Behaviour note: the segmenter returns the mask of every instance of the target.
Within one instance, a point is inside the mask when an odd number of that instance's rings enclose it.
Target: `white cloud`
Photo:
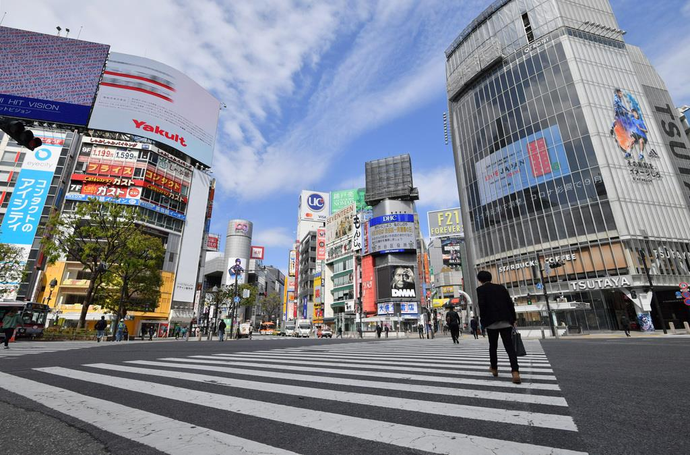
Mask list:
[[[420,171],[413,171],[413,178],[415,186],[418,188],[420,197],[417,205],[428,210],[432,210],[456,207],[460,206],[455,169],[453,166],[444,166]]]
[[[261,229],[253,233],[252,243],[259,246],[270,247],[278,247],[291,248],[295,241],[295,235],[290,233],[285,227],[274,227],[273,228]]]
[[[677,39],[671,42],[662,53],[652,57],[652,61],[665,83],[674,100],[678,105],[685,104],[690,104],[690,83],[688,83],[688,74],[690,74],[690,37],[680,34]]]

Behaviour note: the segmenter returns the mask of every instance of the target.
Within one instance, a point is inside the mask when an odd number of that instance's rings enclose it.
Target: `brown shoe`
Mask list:
[[[489,370],[494,377],[497,377],[498,375],[498,370],[493,368],[489,368]]]
[[[520,372],[514,371],[512,373],[512,382],[515,384],[521,384],[521,379],[519,373]]]

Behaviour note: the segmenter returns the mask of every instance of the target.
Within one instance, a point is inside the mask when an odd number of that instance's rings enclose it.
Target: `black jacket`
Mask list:
[[[506,321],[513,325],[516,321],[516,316],[514,304],[507,290],[504,286],[489,282],[477,288],[478,303],[480,312],[481,323],[483,327],[487,327],[495,322]]]
[[[218,326],[218,330],[221,332],[224,332],[226,328],[226,326],[225,322],[221,320],[221,321]]]
[[[460,325],[460,318],[457,312],[453,310],[452,310],[447,313],[446,317],[446,321],[448,325],[453,325],[457,326]]]

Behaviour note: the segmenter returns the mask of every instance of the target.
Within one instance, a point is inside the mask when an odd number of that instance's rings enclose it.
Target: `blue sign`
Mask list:
[[[239,296],[235,296],[233,300],[235,304],[236,304],[240,303],[240,299],[241,300]]]
[[[544,289],[543,288],[543,284],[540,282],[536,284],[536,288],[540,290]]]
[[[110,202],[114,203],[134,206],[138,206],[164,214],[180,220],[185,220],[186,216],[182,214],[156,205],[148,202],[133,198],[122,198],[103,196],[99,196],[69,193],[65,197],[66,200],[84,201],[91,199],[96,199],[102,202]]]
[[[22,169],[19,175],[0,229],[0,243],[28,245],[32,244],[45,202],[53,175],[52,172]]]
[[[325,206],[325,198],[320,195],[316,193],[312,193],[314,194],[309,195],[307,199],[307,206],[313,211],[317,212],[323,210]]]
[[[393,223],[402,222],[414,223],[414,214],[391,214],[372,218],[369,222],[370,227],[372,227],[381,224]]]

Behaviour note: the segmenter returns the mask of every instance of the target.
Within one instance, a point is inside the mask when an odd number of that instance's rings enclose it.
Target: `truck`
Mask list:
[[[297,322],[294,334],[295,337],[310,337],[311,330],[312,328],[310,320],[301,320]]]

